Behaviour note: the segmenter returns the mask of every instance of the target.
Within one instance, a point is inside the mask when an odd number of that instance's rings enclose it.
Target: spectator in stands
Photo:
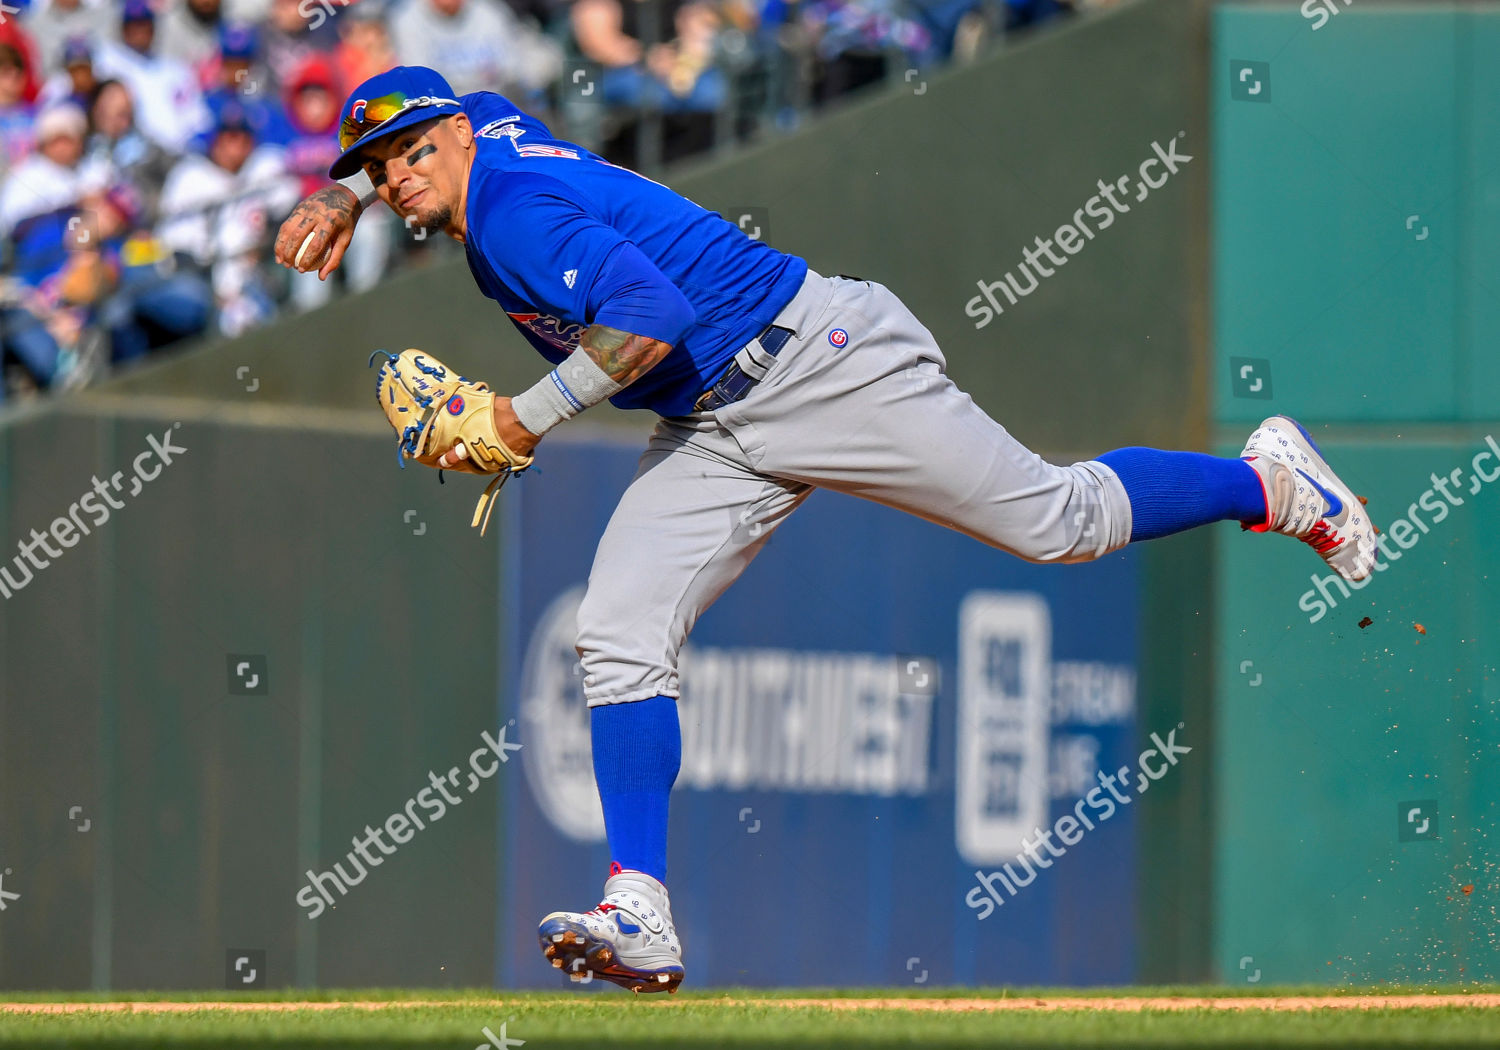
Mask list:
[[[657,103],[669,111],[680,110],[700,112],[717,110],[724,103],[727,86],[721,73],[713,67],[720,16],[708,3],[686,3],[678,9],[674,18],[675,40],[654,46],[647,53],[647,67],[665,91]]]
[[[212,118],[205,105],[194,74],[180,61],[155,51],[155,15],[147,0],[125,0],[121,25],[121,42],[105,41],[98,45],[94,59],[94,69],[99,76],[122,80],[135,101],[137,125],[146,136],[171,153],[182,153],[201,130],[210,124]]]
[[[189,153],[172,169],[162,193],[159,235],[166,248],[189,256],[209,271],[219,317],[219,330],[233,336],[270,319],[275,309],[260,266],[265,247],[274,232],[271,223],[287,213],[298,200],[298,180],[288,175],[280,147],[257,146],[253,127],[242,107],[227,106],[221,111],[207,157]]]
[[[334,130],[344,95],[332,62],[320,54],[307,59],[292,77],[287,86],[284,102],[293,134],[286,143],[287,171],[301,179],[297,196],[305,197],[328,184],[327,170],[341,153]]]
[[[206,89],[214,71],[212,67],[219,54],[220,36],[223,22],[220,0],[174,0],[162,15],[157,33],[157,49],[163,55],[173,58],[193,70],[200,86]]]
[[[644,59],[644,48],[632,33],[626,31],[625,20],[626,10],[619,0],[576,0],[570,10],[571,29],[579,51],[584,58],[603,67],[606,85],[610,83],[611,75],[617,71],[633,69]],[[621,92],[616,88],[614,103],[620,104]]]
[[[87,110],[97,82],[93,69],[91,44],[83,37],[75,37],[64,41],[62,57],[62,69],[47,78],[39,94],[38,103],[44,107],[67,101]]]
[[[0,18],[0,46],[9,46],[22,58],[24,79],[21,95],[21,100],[29,105],[36,105],[42,80],[39,63],[34,46],[30,37],[21,27],[19,20]]]
[[[100,324],[108,332],[111,358],[115,363],[137,359],[150,351],[204,331],[210,322],[214,295],[207,279],[191,260],[178,260],[148,230],[140,227],[141,214],[128,195],[114,191],[86,198],[85,207],[100,263],[100,287],[95,290]]]
[[[625,25],[626,9],[616,0],[576,0],[569,9],[570,27],[576,44],[583,57],[609,68],[632,65],[641,60],[644,52],[641,44]]]
[[[286,145],[288,171],[300,179],[297,198],[305,197],[330,183],[326,172],[340,153],[334,128],[345,96],[331,61],[315,55],[295,74],[288,86],[286,104],[295,135]],[[350,291],[362,291],[377,284],[384,271],[390,254],[394,216],[383,208],[363,214],[339,269]],[[298,309],[310,309],[326,302],[331,297],[332,283],[319,280],[316,272],[291,274],[291,300]],[[369,220],[371,229],[360,229]]]
[[[133,101],[126,86],[121,81],[107,80],[97,86],[89,103],[90,134],[86,146],[86,159],[107,171],[110,185],[128,193],[137,215],[154,215],[160,190],[173,161],[171,156],[144,136],[135,125]]]
[[[41,309],[35,302],[31,289],[22,282],[6,279],[0,286],[0,363],[20,365],[30,384],[38,388],[49,388],[58,374],[61,354],[57,341],[37,314]],[[7,399],[8,378],[0,375],[0,404]]]
[[[725,90],[724,81],[711,69],[718,19],[711,7],[702,3],[685,3],[671,12],[676,38],[669,43],[654,45],[648,54],[638,38],[644,28],[637,23],[648,12],[638,12],[639,5],[632,0],[577,0],[571,10],[571,28],[582,56],[603,66],[602,95],[607,104],[623,107],[651,106],[672,111],[711,111],[719,106]],[[656,26],[658,40],[666,35]]]
[[[812,0],[799,6],[802,24],[816,42],[816,51],[821,64],[814,93],[818,101],[824,101],[879,80],[886,74],[886,66],[892,55],[897,55],[910,66],[917,66],[931,57],[932,35],[923,25],[904,16],[897,0]]]
[[[257,141],[262,144],[284,144],[292,138],[293,132],[282,104],[270,87],[271,79],[266,68],[257,61],[258,43],[256,30],[246,25],[227,24],[221,33],[218,81],[204,98],[217,126],[218,117],[227,105],[237,106],[243,111],[254,129]],[[197,148],[206,152],[214,131],[212,127],[198,138]]]
[[[0,174],[8,171],[26,158],[31,152],[34,134],[34,109],[24,101],[25,71],[24,58],[16,48],[8,44],[0,44]]]
[[[384,15],[379,6],[366,0],[350,7],[337,19],[341,41],[335,55],[342,82],[352,86],[400,64],[392,45]]]
[[[461,94],[479,90],[495,90],[522,100],[533,97],[558,77],[563,64],[560,49],[533,27],[522,23],[502,0],[409,0],[391,18],[391,30],[402,64],[423,65],[441,69],[455,91]]]
[[[244,24],[259,25],[265,22],[269,16],[270,0],[224,0],[224,17],[226,21]]]
[[[312,0],[271,0],[268,20],[260,29],[260,49],[263,60],[270,73],[270,83],[260,86],[262,90],[279,96],[302,63],[314,53],[331,54],[338,44],[337,33],[327,12],[337,7],[338,0],[327,0],[328,8]]]
[[[43,110],[35,125],[35,151],[10,172],[0,190],[0,231],[12,247],[14,277],[0,307],[0,339],[5,356],[21,364],[36,387],[48,387],[68,371],[86,319],[85,304],[70,299],[77,287],[90,287],[92,261],[71,250],[80,242],[78,210],[83,198],[102,187],[101,171],[83,163],[86,117],[78,107],[66,103]]]
[[[991,19],[987,14],[990,5],[984,0],[909,0],[909,11],[927,30],[931,38],[929,53],[919,57],[920,68],[926,69],[954,58],[965,62],[975,57],[983,41],[998,27],[991,25]]]
[[[98,82],[93,69],[92,47],[85,38],[73,38],[65,42],[62,56],[63,74],[67,79],[67,93],[60,101],[70,101],[83,108],[91,98]]]
[[[88,43],[114,37],[116,26],[114,10],[108,0],[34,0],[25,20],[26,27],[35,43],[43,76],[61,72],[65,63],[64,46],[70,39],[80,39]]]
[[[107,174],[97,165],[83,165],[87,119],[82,110],[68,102],[45,109],[37,119],[34,130],[35,151],[11,170],[0,190],[0,235],[16,236],[19,228],[29,220],[76,208],[85,193],[101,187]]]

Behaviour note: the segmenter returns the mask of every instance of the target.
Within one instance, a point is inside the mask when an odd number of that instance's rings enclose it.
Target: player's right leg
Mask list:
[[[787,319],[798,332],[766,379],[744,401],[719,413],[732,429],[745,426],[756,436],[759,469],[768,474],[843,491],[917,514],[1034,562],[1074,562],[1094,559],[1127,545],[1219,521],[1236,521],[1258,531],[1279,531],[1306,541],[1347,579],[1362,579],[1374,569],[1375,535],[1366,513],[1299,426],[1282,416],[1265,421],[1238,458],[1140,448],[1121,449],[1073,464],[1051,464],[1022,445],[950,380],[934,338],[890,291],[878,285],[845,280],[832,282],[817,316]]]
[[[1097,458],[1114,471],[1131,498],[1133,521],[1131,541],[1155,538],[1209,521],[1232,519],[1254,532],[1275,531],[1304,541],[1348,581],[1361,581],[1375,572],[1377,547],[1374,527],[1360,499],[1330,468],[1307,430],[1288,416],[1272,416],[1253,432],[1238,460],[1142,448],[1116,449]],[[1237,510],[1184,515],[1185,507],[1214,503],[1218,493],[1230,493]]]
[[[684,976],[681,947],[671,914],[666,868],[669,795],[680,765],[678,653],[697,618],[749,564],[778,524],[810,494],[808,486],[762,477],[745,465],[739,444],[708,420],[695,427],[662,422],[600,542],[579,616],[579,648],[591,718],[593,761],[613,861],[601,903],[588,912],[554,912],[543,918],[538,931],[542,951],[551,964],[580,979],[590,974],[638,991],[674,991]]]

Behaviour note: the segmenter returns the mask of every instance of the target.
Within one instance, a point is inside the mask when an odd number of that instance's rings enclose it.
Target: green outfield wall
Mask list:
[[[1389,567],[1359,591],[1319,578],[1304,550],[1220,533],[1217,558],[1215,968],[1227,981],[1455,983],[1496,978],[1500,963],[1494,942],[1496,756],[1497,577],[1495,439],[1500,436],[1500,368],[1494,353],[1497,274],[1493,246],[1500,234],[1500,135],[1495,115],[1500,12],[1494,5],[1354,5],[1315,25],[1294,5],[1226,5],[1216,10],[1213,26],[1214,411],[1223,451],[1232,453],[1272,405],[1306,421],[1388,535]]]
[[[463,765],[495,717],[497,548],[468,536],[468,491],[453,483],[439,494],[431,472],[397,471],[386,439],[261,417],[238,421],[127,419],[54,409],[0,430],[0,473],[7,537],[47,529],[100,480],[125,471],[118,509],[6,600],[0,642],[5,704],[0,705],[0,789],[5,819],[0,851],[14,900],[0,925],[0,983],[9,988],[108,987],[223,987],[226,950],[263,950],[271,984],[482,986],[491,975],[497,787],[493,783],[424,831],[421,841],[375,867],[346,903],[311,921],[293,902],[305,871],[344,861],[350,842],[428,784],[428,773]],[[187,452],[141,463],[154,477],[132,497],[131,471],[153,438]]]

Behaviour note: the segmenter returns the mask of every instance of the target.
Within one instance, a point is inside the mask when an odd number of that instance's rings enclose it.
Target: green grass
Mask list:
[[[925,987],[914,985],[850,988],[723,988],[707,991],[685,986],[678,994],[634,997],[600,981],[594,988],[553,992],[505,991],[475,988],[277,988],[259,991],[231,991],[215,988],[182,990],[50,991],[0,990],[0,1003],[175,1002],[398,1002],[491,1003],[501,1000],[511,1003],[572,1002],[599,996],[604,1000],[681,1003],[691,1001],[806,999],[1072,999],[1172,997],[1189,998],[1348,997],[1375,995],[1455,995],[1500,994],[1500,984],[1400,985],[1337,987],[1325,985],[1135,985],[1115,987]]]
[[[780,1006],[774,999],[915,995],[924,998],[1114,995],[1244,995],[1245,989],[1175,988],[1110,991],[853,991],[703,992],[636,998],[614,990],[573,995],[405,990],[251,993],[115,994],[111,996],[14,994],[9,1001],[91,1001],[117,999],[196,1001],[235,998],[249,1001],[424,1000],[441,1004],[379,1011],[225,1013],[206,1010],[169,1014],[0,1015],[0,1046],[427,1048],[463,1050],[485,1043],[483,1027],[523,1040],[530,1050],[582,1047],[606,1050],[787,1047],[922,1048],[1133,1047],[1500,1047],[1500,1011],[1466,1007],[1299,1012],[1223,1011],[935,1013],[869,1009],[839,1010]],[[1257,989],[1253,994],[1360,994],[1358,989]]]

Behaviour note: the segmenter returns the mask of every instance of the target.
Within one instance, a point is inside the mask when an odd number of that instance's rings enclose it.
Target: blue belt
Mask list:
[[[776,357],[794,334],[793,330],[773,325],[766,328],[759,336],[737,352],[734,359],[718,379],[700,398],[694,407],[695,411],[710,412],[741,400],[769,371]]]

